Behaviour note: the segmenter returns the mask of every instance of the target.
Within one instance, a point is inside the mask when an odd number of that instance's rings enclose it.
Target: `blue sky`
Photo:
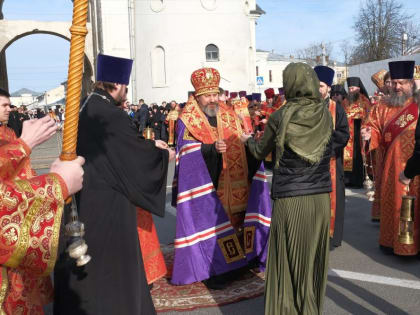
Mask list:
[[[353,18],[358,14],[360,0],[257,0],[257,2],[266,13],[258,21],[256,32],[257,49],[274,50],[278,54],[292,55],[299,49],[305,48],[312,43],[329,42],[334,43],[333,57],[341,61],[340,43],[344,41],[353,42]],[[13,92],[24,87],[40,92],[56,87],[62,82],[66,80],[69,50],[69,42],[58,37],[47,35],[31,35],[14,42],[6,51],[9,80],[9,90]],[[68,0],[5,0],[3,7],[4,18],[13,20],[29,19],[47,21],[70,21],[72,14],[72,2]],[[401,0],[409,14],[417,14],[416,20],[420,25],[420,0]]]

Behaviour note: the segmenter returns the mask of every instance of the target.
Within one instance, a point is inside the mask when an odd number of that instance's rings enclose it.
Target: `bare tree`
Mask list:
[[[301,59],[310,60],[316,62],[318,57],[322,56],[322,45],[323,43],[313,43],[306,47],[307,48],[300,49],[295,52],[297,58]],[[333,49],[334,48],[332,42],[327,42],[329,43],[324,43],[325,47],[326,52],[326,56],[331,56]]]
[[[402,38],[402,34],[409,31],[413,33],[411,36],[418,36],[413,34],[418,33],[418,30],[412,22],[414,17],[403,12],[404,9],[402,4],[395,0],[367,0],[361,7],[353,27],[357,34],[357,40],[358,44],[355,48],[350,59],[351,64],[380,60],[397,56],[401,54]]]
[[[347,66],[350,62],[350,60],[353,50],[354,52],[354,47],[350,45],[348,41],[343,41],[340,45],[340,49],[344,58],[344,62]]]
[[[411,21],[407,21],[404,26],[404,30],[407,35],[407,41],[405,44],[405,52],[409,51],[416,46],[420,46],[420,25],[415,23]]]

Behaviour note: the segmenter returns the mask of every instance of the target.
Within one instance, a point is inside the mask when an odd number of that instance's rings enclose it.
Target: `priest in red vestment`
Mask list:
[[[384,99],[383,103],[373,109],[365,128],[361,131],[362,137],[366,140],[370,139],[370,145],[369,150],[374,150],[378,148],[382,151],[382,178],[380,184],[380,237],[379,241],[380,247],[385,253],[393,253],[399,255],[416,255],[419,250],[419,214],[418,202],[420,195],[419,179],[415,178],[409,185],[409,194],[416,197],[414,225],[414,244],[404,244],[398,239],[400,212],[402,197],[406,192],[406,186],[399,182],[399,177],[414,149],[414,135],[419,113],[418,105],[413,98],[414,86],[413,74],[414,70],[414,61],[399,61],[388,63],[391,76],[393,89],[389,98]]]
[[[348,98],[343,101],[342,104],[347,114],[350,133],[350,138],[347,145],[344,150],[344,168],[346,180],[346,184],[352,187],[361,188],[363,183],[363,165],[361,151],[361,147],[360,130],[362,125],[366,120],[370,111],[371,107],[367,92],[362,82],[359,77],[347,77],[347,83],[349,90]]]
[[[17,138],[14,131],[3,124],[0,124],[0,222],[2,229],[0,236],[0,265],[1,269],[0,314],[43,314],[43,306],[51,302],[53,298],[52,282],[49,276],[54,266],[57,255],[58,237],[64,202],[68,195],[77,192],[81,187],[83,172],[81,166],[83,158],[70,162],[62,162],[57,160],[51,167],[51,173],[37,176],[31,166],[29,157],[33,147],[49,139],[55,132],[57,128],[54,122],[48,116],[41,119],[24,122],[21,137]],[[10,94],[0,88],[0,121],[7,121],[10,110]]]

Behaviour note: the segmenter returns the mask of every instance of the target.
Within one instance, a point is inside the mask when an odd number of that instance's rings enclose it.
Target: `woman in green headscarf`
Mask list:
[[[287,66],[283,73],[283,82],[287,103],[270,117],[261,140],[257,142],[248,135],[242,135],[241,139],[248,147],[252,155],[262,160],[275,148],[276,154],[271,194],[274,203],[271,226],[266,274],[265,314],[321,314],[327,279],[329,244],[330,201],[331,183],[329,168],[331,149],[330,140],[333,128],[333,122],[327,106],[321,99],[319,92],[319,82],[316,74],[309,65],[301,63],[292,63]]]

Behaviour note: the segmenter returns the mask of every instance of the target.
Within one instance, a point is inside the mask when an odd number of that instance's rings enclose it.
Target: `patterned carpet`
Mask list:
[[[231,282],[227,288],[223,290],[209,290],[205,285],[200,282],[183,286],[174,286],[169,283],[169,279],[165,278],[156,281],[151,292],[155,307],[157,312],[178,311],[190,311],[199,308],[212,307],[219,306],[257,297],[264,293],[264,274],[248,271],[241,276],[238,280]],[[171,273],[173,258],[173,245],[167,245],[162,247],[168,269]]]

